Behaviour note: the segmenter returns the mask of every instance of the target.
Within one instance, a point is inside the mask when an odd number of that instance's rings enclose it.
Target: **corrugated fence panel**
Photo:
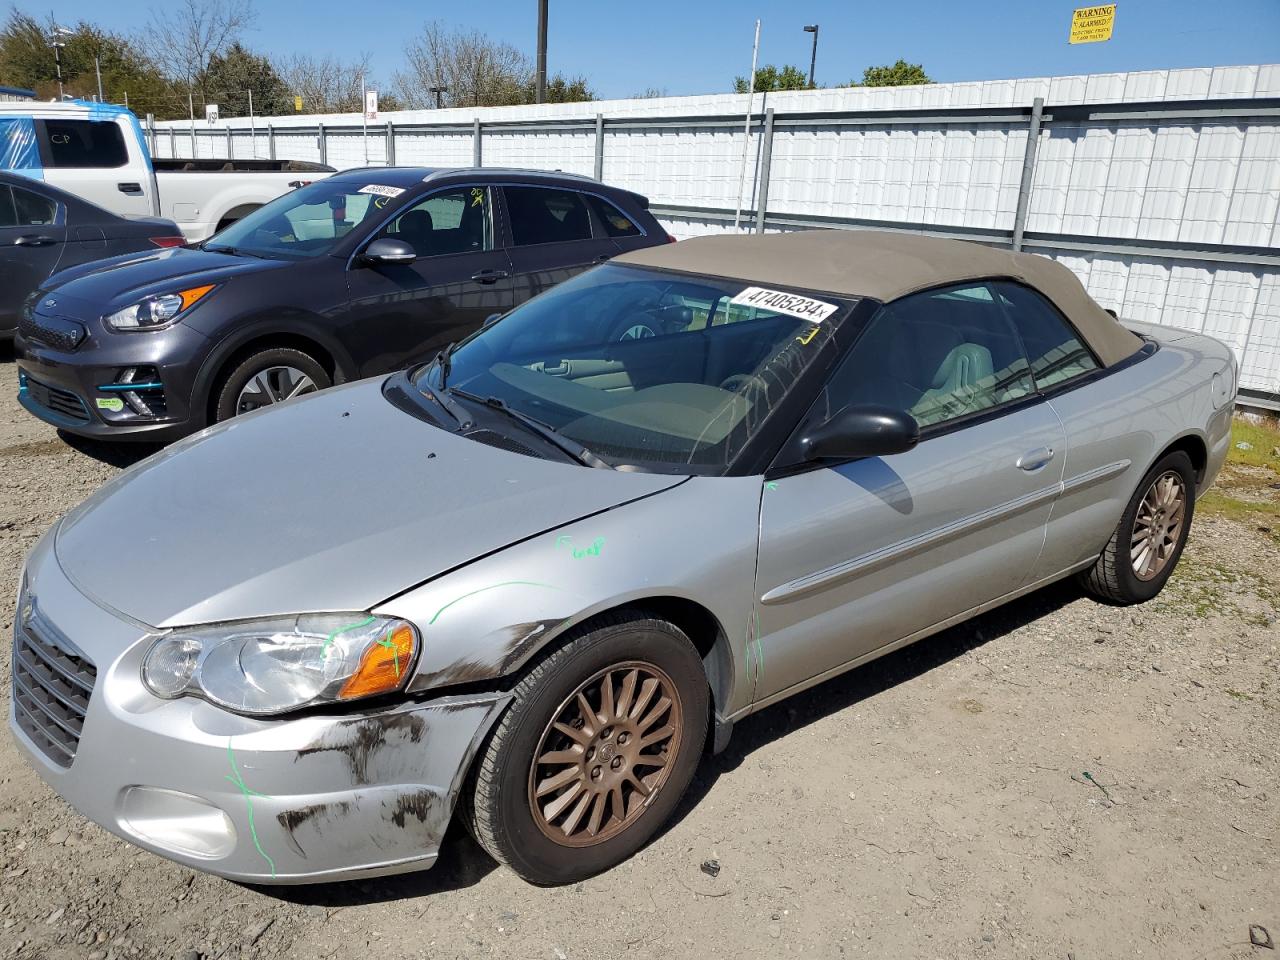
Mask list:
[[[594,175],[595,132],[584,130],[522,132],[499,129],[485,132],[482,139],[482,162],[486,166],[515,167],[564,172],[590,176]]]
[[[473,141],[471,133],[398,133],[396,135],[396,162],[400,165],[417,165],[431,167],[453,167],[470,166],[473,158]]]

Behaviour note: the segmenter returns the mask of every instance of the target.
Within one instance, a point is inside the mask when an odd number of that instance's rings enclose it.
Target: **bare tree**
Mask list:
[[[169,77],[195,91],[204,99],[204,82],[212,59],[223,55],[227,50],[253,22],[255,14],[250,0],[178,0],[170,5],[150,12],[152,21],[147,34],[149,48],[153,59]]]
[[[434,107],[437,101],[434,88],[445,88],[440,99],[443,105],[452,107],[501,105],[531,102],[533,67],[528,57],[512,45],[495,40],[478,31],[452,30],[438,22],[427,22],[419,35],[407,42],[405,53],[408,69],[395,75],[395,85],[401,100],[409,108]],[[568,80],[561,78],[560,88],[566,97],[591,100],[591,94],[583,79]]]
[[[363,80],[373,84],[369,74],[370,57],[367,53],[355,61],[344,62],[331,55],[320,57],[304,54],[296,54],[276,66],[292,95],[302,97],[304,110],[309,113],[330,113],[357,112],[363,110]]]

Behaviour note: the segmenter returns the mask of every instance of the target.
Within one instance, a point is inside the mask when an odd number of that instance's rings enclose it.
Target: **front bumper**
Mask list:
[[[53,554],[53,531],[33,551],[26,570],[27,589],[15,620],[15,684],[20,672],[31,685],[30,672],[19,670],[18,646],[45,642],[97,668],[95,677],[77,737],[52,731],[71,745],[72,760],[31,732],[32,698],[24,691],[21,708],[16,685],[9,712],[10,729],[23,753],[44,780],[83,815],[130,842],[182,864],[246,883],[303,883],[373,876],[429,867],[434,862],[470,762],[487,731],[510,698],[502,693],[447,697],[351,713],[268,720],[240,717],[193,698],[162,702],[145,691],[140,678],[141,660],[155,631],[103,608],[80,592],[63,574]],[[57,722],[36,710],[40,723]]]
[[[81,342],[67,349],[26,335],[20,327],[15,338],[15,352],[20,374],[19,402],[34,416],[70,433],[93,438],[169,442],[205,427],[204,401],[194,396],[197,373],[212,347],[209,339],[180,323],[153,333],[104,335],[90,331]],[[129,396],[118,382],[125,370],[148,371],[139,382],[152,387]],[[149,413],[134,409],[131,398],[140,397]],[[77,323],[92,330],[91,324],[57,319],[57,324]],[[27,389],[27,380],[33,381],[33,389]]]

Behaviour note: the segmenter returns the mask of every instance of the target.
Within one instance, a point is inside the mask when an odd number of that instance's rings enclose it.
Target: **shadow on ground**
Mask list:
[[[949,629],[822,684],[738,722],[726,751],[705,760],[669,823],[659,833],[659,837],[689,814],[707,795],[721,775],[736,768],[752,751],[932,670],[1048,614],[1081,597],[1072,580],[1043,589],[965,623]],[[412,898],[472,887],[497,867],[455,817],[441,850],[437,866],[427,871],[362,881],[294,887],[263,887],[259,892],[295,903],[336,907]]]
[[[136,442],[114,443],[81,437],[59,430],[57,435],[67,445],[85,456],[117,468],[124,469],[163,449],[162,444]]]

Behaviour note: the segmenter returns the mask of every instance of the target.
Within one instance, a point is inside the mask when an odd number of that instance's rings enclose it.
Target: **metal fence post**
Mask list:
[[[158,148],[154,114],[148,113],[146,117],[147,130],[149,135],[150,147],[151,152],[154,158]]]
[[[774,108],[770,107],[766,109],[764,128],[761,145],[760,182],[757,191],[757,202],[755,232],[760,235],[764,232],[767,213],[767,206],[770,177],[772,145],[774,129]]]
[[[276,160],[276,144],[273,124],[267,124],[267,137],[268,153],[269,159]]]
[[[1013,251],[1021,251],[1023,244],[1023,236],[1028,212],[1043,112],[1044,102],[1043,97],[1035,97],[1033,104],[1027,135],[1022,174],[1019,190],[1013,228],[1012,247]]]
[[[603,181],[604,137],[604,120],[603,115],[598,113],[595,119],[595,143],[594,176],[597,181]]]
[[[229,125],[225,128],[226,132],[226,138],[227,160],[233,160],[233,135],[232,130]]]
[[[386,160],[387,166],[396,166],[395,143],[395,130],[393,121],[387,119],[386,126]]]
[[[480,120],[477,116],[474,121],[473,130],[473,166],[478,167],[482,166],[482,129]]]
[[[317,139],[320,157],[319,161],[322,165],[327,164],[327,147],[325,125],[322,123],[317,123],[318,135]]]

